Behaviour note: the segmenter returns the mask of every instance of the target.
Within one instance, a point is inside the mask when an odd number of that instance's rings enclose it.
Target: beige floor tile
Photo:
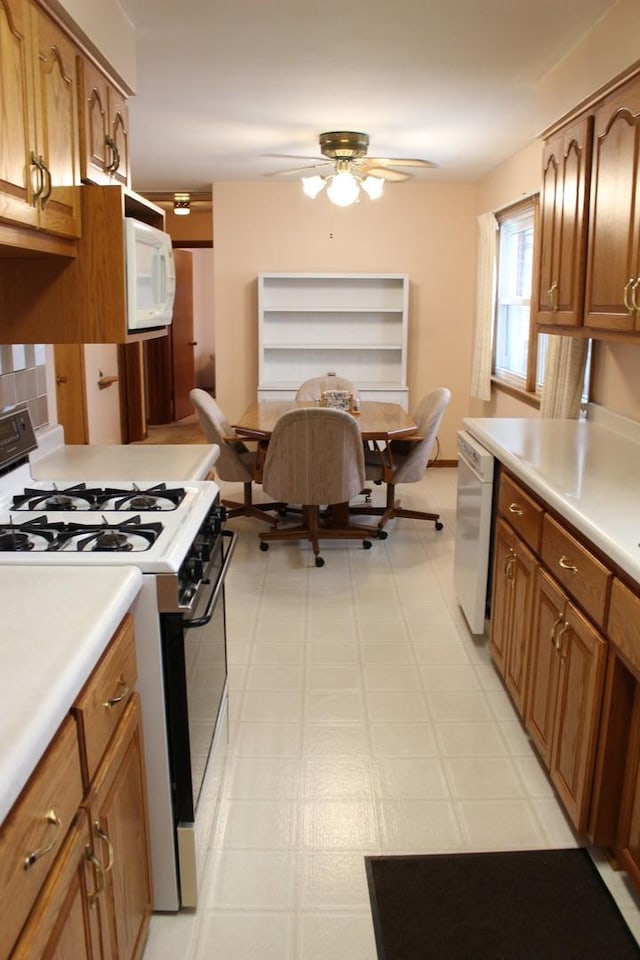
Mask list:
[[[298,960],[294,951],[293,934],[294,925],[292,913],[264,913],[247,911],[225,912],[216,910],[203,912],[196,951],[193,955],[194,960],[211,960],[218,957],[236,960]],[[181,951],[174,956],[185,957]]]
[[[533,812],[531,805],[526,799],[485,799],[456,801],[456,807],[464,832],[466,849],[474,850],[533,849],[547,846],[548,842]]]
[[[383,853],[390,854],[456,851],[462,847],[462,837],[456,813],[451,803],[447,800],[382,800],[378,802]]]
[[[298,880],[296,868],[296,856],[294,852],[275,850],[217,850],[213,866],[213,882],[203,905],[202,909],[253,910],[289,910],[294,907]]]
[[[300,870],[301,874],[300,905],[303,910],[322,910],[334,908],[340,910],[367,909],[369,900],[364,856],[360,853],[337,852],[300,853]]]
[[[302,843],[304,849],[328,850],[377,851],[380,842],[374,801],[362,800],[312,800],[303,803],[301,812],[302,822]]]
[[[370,762],[362,758],[339,759],[329,758],[305,759],[303,766],[303,792],[305,799],[371,799],[373,795],[372,774]]]
[[[524,797],[524,789],[513,762],[510,757],[484,757],[445,758],[443,762],[450,785],[454,798],[495,799]]]
[[[508,752],[498,724],[491,722],[450,722],[434,724],[434,729],[441,754],[446,757],[480,757],[505,756]]]
[[[370,914],[363,912],[355,915],[335,914],[303,914],[300,918],[300,928],[298,944],[298,956],[307,960],[375,960],[377,956],[373,926]]]
[[[305,757],[369,757],[370,749],[367,728],[364,722],[310,722],[304,724],[303,737],[303,752]]]
[[[391,758],[378,760],[373,766],[377,786],[376,793],[382,799],[450,799],[450,791],[441,761],[437,758]]]
[[[239,722],[232,726],[228,751],[230,756],[240,756],[261,758],[270,757],[295,757],[301,755],[302,747],[302,730],[300,724],[296,723],[276,722]]]
[[[433,727],[428,721],[416,722],[371,723],[370,728],[372,755],[379,758],[428,757],[439,755]]]

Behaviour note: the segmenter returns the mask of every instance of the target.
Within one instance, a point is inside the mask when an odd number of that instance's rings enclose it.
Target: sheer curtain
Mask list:
[[[550,334],[548,340],[540,412],[540,417],[553,418],[578,418],[580,409],[587,353],[587,340]]]
[[[478,216],[478,228],[479,232],[476,292],[476,316],[470,393],[472,397],[485,401],[491,400],[492,344],[492,333],[494,317],[496,289],[496,268],[498,224],[494,214],[490,212]]]

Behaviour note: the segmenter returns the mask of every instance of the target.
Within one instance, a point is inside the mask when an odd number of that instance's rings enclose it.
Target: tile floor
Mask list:
[[[403,487],[404,504],[440,511],[446,528],[438,534],[432,524],[402,519],[390,522],[388,539],[364,551],[357,542],[322,545],[326,566],[316,569],[307,544],[273,544],[265,554],[256,545],[257,520],[232,520],[241,534],[227,589],[230,675],[230,744],[218,803],[208,810],[211,826],[199,910],[153,917],[145,960],[377,960],[363,862],[365,854],[521,849],[570,846],[577,842],[490,661],[485,639],[471,638],[455,600],[453,582],[456,470],[431,468],[422,483]],[[614,874],[600,851],[592,851],[634,933],[640,937],[640,907],[623,874]],[[220,484],[228,496],[237,496],[235,486]]]

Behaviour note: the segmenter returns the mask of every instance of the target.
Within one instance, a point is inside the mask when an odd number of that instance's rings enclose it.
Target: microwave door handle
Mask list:
[[[183,618],[183,628],[195,628],[205,626],[210,622],[221,589],[222,589],[230,561],[235,549],[238,536],[238,532],[227,530],[223,530],[220,535],[230,539],[230,543],[221,568],[215,588],[210,598],[205,611],[201,617],[190,619]]]
[[[156,303],[163,304],[166,299],[167,280],[166,279],[166,255],[160,250],[158,258],[159,288],[157,292],[158,296]]]

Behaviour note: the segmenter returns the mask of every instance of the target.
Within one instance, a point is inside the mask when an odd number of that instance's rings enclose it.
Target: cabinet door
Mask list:
[[[534,582],[537,565],[536,557],[521,540],[516,540],[515,549],[516,558],[512,572],[512,603],[511,626],[509,639],[505,677],[506,685],[521,716],[524,715],[526,687],[528,676],[528,658],[530,642]]]
[[[81,93],[80,132],[80,179],[99,184],[108,184],[116,181],[129,186],[128,113],[125,99],[111,85],[105,76],[92,63],[79,56],[78,65]]]
[[[513,581],[512,577],[515,560],[515,552],[513,548],[515,537],[509,526],[499,517],[495,531],[493,590],[491,612],[490,651],[495,664],[504,678],[506,668],[508,641],[511,630]]]
[[[636,288],[640,273],[638,268],[639,170],[638,151],[640,147],[640,79],[629,83],[603,102],[595,114],[593,161],[589,218],[590,218],[585,311],[585,326],[618,331],[633,331],[636,327],[636,305],[640,308],[640,292]]]
[[[556,635],[562,624],[566,598],[564,594],[543,569],[538,567],[534,591],[533,610],[534,623],[531,641],[530,673],[525,715],[526,727],[546,766],[550,766],[560,667],[560,660],[555,647]]]
[[[126,186],[130,186],[129,137],[129,116],[126,100],[112,86],[109,91],[109,107],[110,135],[115,153],[113,164],[110,170],[112,179]]]
[[[502,519],[498,519],[495,534],[495,555],[490,646],[493,659],[503,677],[517,709],[523,716],[527,673],[527,663],[530,639],[534,579],[537,561],[535,556]]]
[[[35,143],[34,119],[32,105],[32,84],[29,23],[29,8],[25,6],[24,0],[0,0],[0,219],[16,222],[35,227],[38,221],[38,212],[33,200],[31,152]]]
[[[83,811],[77,822],[70,831],[54,870],[34,907],[11,956],[11,960],[33,960],[37,957],[43,960],[101,960],[102,956],[98,931],[95,925],[91,903],[95,890],[95,881],[89,859],[91,855],[89,823]]]
[[[583,832],[586,826],[591,790],[604,679],[606,655],[606,641],[569,602],[566,607],[562,626],[556,631],[556,650],[560,665],[560,671],[550,772],[552,780],[577,830]]]
[[[640,683],[636,682],[631,716],[629,745],[626,760],[625,778],[616,846],[616,851],[621,867],[629,873],[636,886],[640,887]]]
[[[92,787],[90,802],[94,849],[98,858],[105,864],[106,898],[109,907],[102,933],[106,956],[111,960],[138,960],[144,948],[150,919],[152,902],[146,792],[139,696],[133,694],[96,775]]]
[[[51,232],[73,237],[80,236],[79,154],[78,133],[78,91],[75,47],[55,24],[36,7],[32,7],[32,23],[35,69],[34,100],[36,115],[36,151],[44,166],[44,187],[39,199],[41,227]]]
[[[592,147],[593,116],[587,116],[569,125],[546,142],[543,158],[543,178],[538,235],[537,321],[541,323],[559,325],[581,325],[583,317],[588,195]]]

